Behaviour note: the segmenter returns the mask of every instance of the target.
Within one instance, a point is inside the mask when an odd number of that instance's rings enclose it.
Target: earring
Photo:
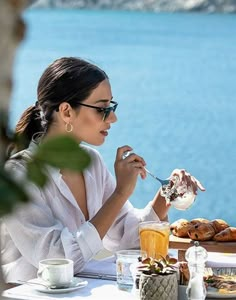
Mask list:
[[[73,131],[73,125],[69,123],[66,123],[65,126],[66,133],[67,131],[68,133]]]

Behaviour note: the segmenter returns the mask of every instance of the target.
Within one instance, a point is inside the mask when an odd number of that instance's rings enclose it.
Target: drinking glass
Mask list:
[[[138,265],[139,259],[143,259],[147,257],[147,255],[145,251],[137,250],[121,250],[116,252],[116,261],[117,281],[117,285],[119,289],[127,291],[131,291],[133,287],[134,282],[132,274],[134,268]]]
[[[168,222],[160,221],[161,222],[153,221],[149,221],[145,222],[139,223],[140,249],[146,252],[148,257],[151,257],[157,259],[161,258],[161,256],[166,257],[168,253],[169,245],[170,224]]]

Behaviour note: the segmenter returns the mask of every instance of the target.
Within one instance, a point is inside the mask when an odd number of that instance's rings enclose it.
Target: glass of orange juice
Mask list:
[[[169,242],[170,226],[169,222],[159,221],[161,222],[155,221],[146,221],[148,222],[143,222],[139,224],[139,226],[140,246],[141,250],[146,251],[148,257],[156,258],[157,259],[161,258],[161,256],[166,257],[168,253],[169,246]]]

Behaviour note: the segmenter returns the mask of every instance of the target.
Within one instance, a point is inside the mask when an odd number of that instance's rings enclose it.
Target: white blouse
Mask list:
[[[96,228],[88,221],[86,222],[85,218],[73,195],[63,179],[59,169],[47,167],[50,180],[46,187],[42,189],[31,183],[27,184],[27,189],[30,195],[31,201],[28,205],[22,205],[11,214],[3,219],[1,229],[1,242],[2,266],[5,278],[7,282],[18,280],[27,280],[36,277],[39,260],[52,257],[65,257],[73,260],[75,273],[81,272],[87,262],[98,252],[104,247],[112,252],[121,249],[133,248],[139,246],[138,228],[138,222],[149,220],[159,220],[150,203],[143,209],[137,209],[133,207],[129,201],[126,202],[106,236],[101,240]],[[83,146],[92,158],[92,163],[88,168],[84,170],[84,178],[86,187],[87,205],[90,220],[103,205],[115,189],[115,182],[113,177],[107,169],[101,157],[97,151],[88,146]],[[18,180],[22,180],[26,175],[25,160],[30,157],[38,146],[32,141],[29,148],[13,155],[10,160],[6,163],[6,169],[10,171]],[[24,159],[19,159],[20,154]]]

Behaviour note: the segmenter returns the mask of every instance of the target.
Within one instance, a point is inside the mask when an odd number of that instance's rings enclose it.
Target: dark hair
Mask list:
[[[108,78],[105,72],[93,64],[79,58],[71,57],[64,57],[54,61],[53,63],[49,65],[43,73],[39,81],[37,91],[38,99],[35,105],[28,108],[22,115],[16,126],[16,134],[24,136],[24,148],[28,146],[34,134],[39,132],[46,133],[53,120],[53,112],[58,109],[59,105],[63,102],[68,102],[73,109],[79,106],[78,104],[87,98],[92,92],[103,80]]]

